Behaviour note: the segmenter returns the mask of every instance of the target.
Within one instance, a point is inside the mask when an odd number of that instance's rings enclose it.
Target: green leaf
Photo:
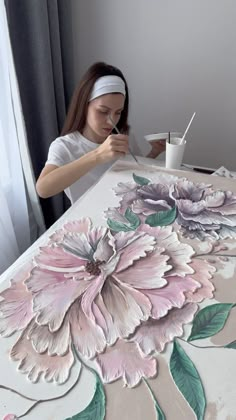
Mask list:
[[[236,340],[224,346],[224,348],[236,349]]]
[[[105,395],[102,382],[101,381],[98,375],[96,373],[96,379],[95,392],[93,398],[88,406],[81,412],[77,414],[72,417],[65,419],[68,420],[104,420],[105,416]]]
[[[125,217],[134,229],[135,230],[140,224],[141,223],[139,218],[128,206],[127,210],[126,208]]]
[[[122,222],[117,221],[113,219],[108,218],[107,223],[110,229],[116,232],[125,231],[123,232],[133,231],[137,229],[141,222],[139,218],[136,214],[132,212],[132,210],[128,207],[124,215],[127,220],[127,224]]]
[[[175,383],[182,394],[196,415],[198,420],[203,420],[206,406],[206,402],[205,395],[201,380],[196,368],[191,360],[182,347],[176,342],[174,344],[172,354],[170,360],[170,370]]]
[[[190,336],[188,337],[188,341],[194,341],[192,340],[202,339],[213,336],[221,330],[224,326],[230,312],[234,304],[224,303],[218,303],[220,304],[215,304],[208,306],[204,308],[198,312],[194,319]]]
[[[134,230],[129,226],[121,222],[117,221],[113,219],[108,218],[107,221],[108,227],[112,230],[116,232],[118,232],[122,231],[126,232]]]
[[[173,223],[176,217],[176,207],[174,207],[169,210],[165,211],[160,211],[151,215],[150,215],[146,218],[145,223],[152,227],[161,226],[165,226],[170,224]]]
[[[155,410],[156,410],[157,420],[166,420],[165,414],[163,412],[153,392],[148,382],[143,377],[143,380],[145,383],[150,392],[151,395],[154,402]]]
[[[146,178],[135,175],[135,173],[133,173],[133,178],[136,183],[142,186],[146,185],[150,183],[150,180]]]

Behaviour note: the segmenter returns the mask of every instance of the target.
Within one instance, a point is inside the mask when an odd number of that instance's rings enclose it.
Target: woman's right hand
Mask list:
[[[106,140],[96,149],[99,159],[100,163],[104,163],[117,158],[124,157],[129,151],[128,140],[128,136],[123,134],[113,134],[108,136]]]

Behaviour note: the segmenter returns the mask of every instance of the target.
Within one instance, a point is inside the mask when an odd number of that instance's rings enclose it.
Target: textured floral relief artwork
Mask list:
[[[125,216],[125,211],[129,208],[142,222],[152,226],[159,224],[169,224],[175,221],[181,228],[183,235],[191,238],[210,239],[217,239],[236,238],[236,194],[229,191],[214,190],[210,184],[194,183],[184,178],[178,178],[162,174],[160,182],[154,184],[148,179],[134,175],[133,176],[133,182],[121,183],[115,188],[115,193],[122,198],[118,209],[111,209],[107,212],[107,216],[122,223],[127,223]]]
[[[119,207],[106,209],[107,226],[94,226],[90,218],[84,218],[66,223],[50,237],[49,242],[38,250],[29,269],[11,280],[11,285],[0,293],[0,336],[4,339],[18,334],[10,352],[10,357],[17,369],[33,383],[45,381],[60,385],[68,381],[75,361],[79,361],[80,369],[90,370],[95,378],[95,389],[90,404],[81,412],[74,415],[72,419],[105,419],[106,401],[104,386],[122,378],[124,386],[132,388],[144,381],[152,397],[158,420],[166,419],[165,414],[147,379],[158,377],[158,357],[171,346],[169,369],[175,384],[191,408],[197,419],[203,419],[207,402],[203,384],[196,367],[180,344],[184,337],[185,343],[211,337],[223,329],[234,303],[211,303],[214,293],[213,279],[216,272],[214,258],[221,258],[221,252],[227,248],[219,240],[236,236],[236,195],[228,191],[216,191],[209,185],[195,184],[187,180],[166,175],[161,176],[162,183],[153,183],[148,179],[133,174],[133,182],[119,184],[114,191],[120,198]],[[205,252],[200,253],[195,246],[195,239],[206,242]],[[6,413],[5,420],[27,416],[27,411],[17,415]],[[35,400],[30,410],[44,401]],[[226,343],[228,348],[235,348],[234,343]]]

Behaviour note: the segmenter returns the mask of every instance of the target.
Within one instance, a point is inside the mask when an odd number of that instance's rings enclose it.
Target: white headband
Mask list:
[[[107,75],[109,76],[105,76],[98,78],[94,84],[94,85],[90,95],[89,101],[90,101],[102,95],[112,93],[120,93],[124,95],[125,97],[126,93],[125,84],[123,80],[118,76],[114,75]]]

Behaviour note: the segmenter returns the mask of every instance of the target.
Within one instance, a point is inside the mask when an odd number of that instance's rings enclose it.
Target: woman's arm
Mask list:
[[[137,141],[132,131],[129,136],[130,146],[133,153],[138,156],[141,156],[155,159],[159,154],[165,151],[166,147],[166,141],[165,139],[156,141],[149,142],[145,141],[142,145],[139,145]],[[149,151],[151,146],[151,151],[147,152],[148,149]]]
[[[111,135],[96,149],[86,154],[80,158],[74,161],[59,167],[51,164],[46,165],[42,171],[36,183],[36,189],[40,197],[47,198],[57,194],[61,192],[78,180],[84,175],[97,166],[117,158],[122,157],[128,152],[128,136],[120,134],[118,135]]]
[[[159,154],[165,151],[166,147],[166,140],[163,139],[163,140],[154,141],[150,142],[150,147],[151,145],[152,149],[148,154],[146,157],[153,158],[155,159]]]

